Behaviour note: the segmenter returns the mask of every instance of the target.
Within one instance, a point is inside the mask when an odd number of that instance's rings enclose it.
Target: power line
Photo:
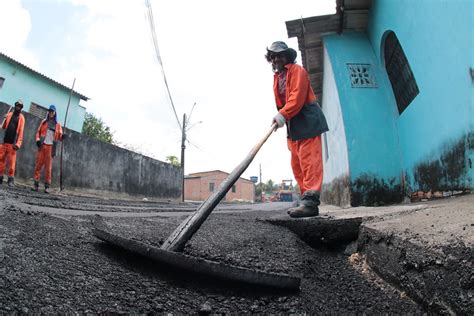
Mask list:
[[[194,108],[196,104],[196,102],[194,102],[194,103],[191,110],[189,115],[188,116],[188,124],[190,122],[191,116],[193,112]]]
[[[188,138],[187,141],[187,142],[194,147],[203,152],[205,151],[203,150],[198,146],[194,144],[190,141],[189,140]]]
[[[146,0],[145,2],[147,9],[147,17],[149,22],[150,28],[151,33],[154,46],[157,59],[161,67],[162,73],[167,91],[174,114],[180,130],[182,130],[182,127],[178,117],[170,91],[167,80],[162,60],[160,54],[154,23],[152,8],[150,0]],[[183,125],[184,127],[184,123],[183,121]]]

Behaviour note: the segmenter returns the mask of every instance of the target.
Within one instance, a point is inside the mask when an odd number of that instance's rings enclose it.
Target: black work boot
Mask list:
[[[9,187],[13,187],[14,185],[14,177],[8,177],[7,184]]]
[[[295,218],[319,216],[319,209],[318,207],[320,203],[319,195],[319,191],[310,190],[312,191],[306,191],[302,196],[300,205],[298,207],[290,208],[288,211],[289,216]]]
[[[34,181],[33,188],[30,190],[37,192],[38,192],[39,188],[39,181]]]
[[[45,182],[44,189],[44,193],[49,194],[49,184],[46,184]]]

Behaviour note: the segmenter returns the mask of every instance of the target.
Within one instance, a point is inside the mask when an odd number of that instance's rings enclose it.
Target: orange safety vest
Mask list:
[[[285,117],[287,121],[294,117],[300,112],[304,105],[314,102],[316,97],[311,87],[308,74],[304,68],[297,64],[288,64],[284,66],[287,68],[286,81],[286,102],[284,107],[278,93],[278,74],[274,73],[274,91],[276,103],[280,113]]]
[[[16,140],[14,145],[15,145],[19,148],[21,147],[23,140],[23,134],[25,122],[24,114],[20,113],[19,116],[16,134]],[[13,115],[13,112],[9,112],[2,126],[0,127],[3,129],[7,129],[10,123],[11,119]]]
[[[276,103],[280,114],[284,116],[286,120],[287,131],[287,135],[290,139],[295,141],[299,140],[312,138],[328,131],[328,126],[324,115],[317,101],[309,80],[309,76],[305,69],[301,66],[296,64],[288,64],[284,66],[287,70],[286,75],[286,82],[285,103],[283,103],[279,95],[278,83],[279,80],[277,72],[274,76],[274,91]]]
[[[48,125],[47,121],[46,119],[42,121],[37,131],[36,136],[36,141],[39,141],[42,137],[43,139],[46,137]],[[63,132],[60,123],[56,123],[54,137],[54,141],[61,141],[62,139]]]

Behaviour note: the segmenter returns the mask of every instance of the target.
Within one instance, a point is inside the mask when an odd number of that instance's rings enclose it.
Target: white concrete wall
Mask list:
[[[324,178],[322,183],[330,183],[335,179],[339,177],[349,175],[348,148],[347,150],[346,136],[340,101],[333,70],[326,48],[324,48],[324,66],[323,89],[322,107],[330,130],[322,137],[326,143],[323,146]]]

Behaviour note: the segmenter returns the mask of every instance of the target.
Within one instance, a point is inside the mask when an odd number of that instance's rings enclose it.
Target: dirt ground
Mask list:
[[[194,314],[225,313],[363,313],[370,314],[393,313],[423,313],[422,309],[402,292],[390,286],[373,273],[359,254],[346,255],[341,251],[313,249],[288,230],[256,219],[285,213],[282,209],[261,211],[258,205],[236,206],[228,205],[215,211],[185,247],[185,253],[207,259],[266,271],[287,273],[302,278],[300,293],[288,293],[264,291],[213,280],[158,266],[147,260],[111,247],[96,239],[90,232],[97,215],[53,215],[42,212],[47,208],[81,211],[118,212],[132,212],[129,217],[101,217],[109,230],[122,236],[159,246],[186,216],[185,212],[196,209],[194,205],[157,202],[109,200],[105,199],[54,195],[30,192],[27,188],[4,189],[0,190],[0,313],[139,313],[162,312]],[[159,216],[139,217],[140,212],[153,212]],[[171,210],[175,216],[168,216]]]

